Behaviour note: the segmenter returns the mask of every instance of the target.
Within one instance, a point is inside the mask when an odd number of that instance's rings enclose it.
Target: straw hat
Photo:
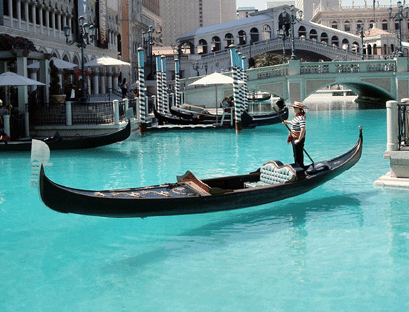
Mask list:
[[[298,108],[302,110],[308,109],[307,108],[302,102],[296,101],[291,105],[291,106],[295,108]]]

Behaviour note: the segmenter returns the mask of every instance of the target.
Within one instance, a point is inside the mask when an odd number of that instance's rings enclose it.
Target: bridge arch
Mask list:
[[[311,95],[316,93],[318,90],[336,85],[340,85],[352,90],[356,94],[358,95],[358,98],[365,99],[377,99],[381,102],[385,102],[389,100],[393,100],[394,98],[392,94],[388,91],[381,87],[373,83],[362,81],[349,82],[345,81],[339,81],[335,80],[329,83],[324,83],[321,85],[317,85],[315,89],[311,89],[306,93],[305,98]]]

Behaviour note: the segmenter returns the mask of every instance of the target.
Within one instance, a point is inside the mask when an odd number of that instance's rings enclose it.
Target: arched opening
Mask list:
[[[368,55],[372,55],[372,46],[369,44],[367,44],[367,53]]]
[[[347,20],[345,21],[344,22],[344,31],[349,32],[351,30],[351,26],[349,21]]]
[[[373,55],[378,55],[377,50],[377,46],[375,43],[373,46]]]
[[[298,30],[298,37],[302,39],[305,38],[303,39],[307,38],[307,32],[304,26],[300,26]]]
[[[287,32],[290,28],[290,22],[289,18],[290,18],[289,14],[285,12],[284,12],[279,15],[279,29],[283,29],[282,28],[284,25]]]
[[[234,36],[230,33],[228,33],[226,34],[224,39],[226,44],[225,47],[226,48],[227,48],[232,44],[234,44]]]
[[[320,42],[323,43],[328,44],[328,39],[329,41],[328,37],[328,34],[324,32],[321,34],[321,37]]]
[[[258,29],[254,27],[250,31],[250,41],[253,42],[258,42],[260,40],[259,37],[259,33]]]
[[[383,21],[382,19],[382,30],[383,30],[387,31],[388,29],[388,21],[384,19]]]
[[[309,34],[309,39],[316,41],[318,40],[318,35],[316,30],[314,29],[312,29]]]
[[[337,21],[332,21],[331,23],[331,27],[334,29],[338,29],[338,25]]]
[[[266,40],[271,39],[272,34],[271,31],[271,27],[268,25],[264,25],[263,27],[262,40]]]
[[[331,45],[334,47],[339,47],[339,38],[337,36],[333,36],[331,39]]]
[[[214,36],[212,39],[212,47],[211,51],[213,52],[220,51],[221,49],[221,41],[219,37],[218,36]]]
[[[342,49],[345,50],[349,50],[349,43],[348,39],[343,39],[342,42]]]
[[[206,40],[205,39],[201,39],[199,40],[198,49],[198,54],[207,54],[208,52],[208,45]]]
[[[238,33],[238,45],[242,45],[246,44],[247,39],[246,36],[246,32],[244,30],[240,30]]]

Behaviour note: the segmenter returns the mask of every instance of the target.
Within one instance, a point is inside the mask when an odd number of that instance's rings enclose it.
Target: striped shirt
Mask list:
[[[302,131],[301,130],[301,128],[305,128],[306,123],[306,119],[305,115],[298,115],[293,118],[291,122],[291,131],[298,132]]]

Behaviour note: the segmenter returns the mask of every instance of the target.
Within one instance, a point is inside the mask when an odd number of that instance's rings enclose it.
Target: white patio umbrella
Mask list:
[[[228,76],[216,72],[214,73],[206,76],[188,85],[191,86],[197,86],[202,85],[204,86],[215,85],[216,99],[216,119],[217,121],[218,111],[218,103],[217,86],[220,85],[233,85],[234,80],[232,77]],[[245,84],[245,82],[240,80],[238,82],[240,87]]]
[[[72,70],[76,67],[78,67],[78,65],[73,63],[62,60],[55,57],[53,57],[49,60],[52,61],[53,61],[54,65],[59,69],[65,69]],[[36,69],[40,68],[39,67],[39,62],[35,62],[27,66],[27,68]]]
[[[2,74],[0,74],[0,86],[20,86],[39,85],[45,85],[45,84],[35,80],[22,76],[12,72],[6,72]]]
[[[85,67],[98,67],[103,66],[104,68],[104,73],[105,75],[106,67],[109,66],[131,66],[131,64],[127,62],[122,61],[118,59],[113,58],[108,56],[103,56],[98,58],[84,64]],[[105,83],[106,85],[106,81],[105,79]]]
[[[84,66],[89,67],[109,66],[131,66],[131,64],[108,56],[103,56],[86,63],[85,64]]]

